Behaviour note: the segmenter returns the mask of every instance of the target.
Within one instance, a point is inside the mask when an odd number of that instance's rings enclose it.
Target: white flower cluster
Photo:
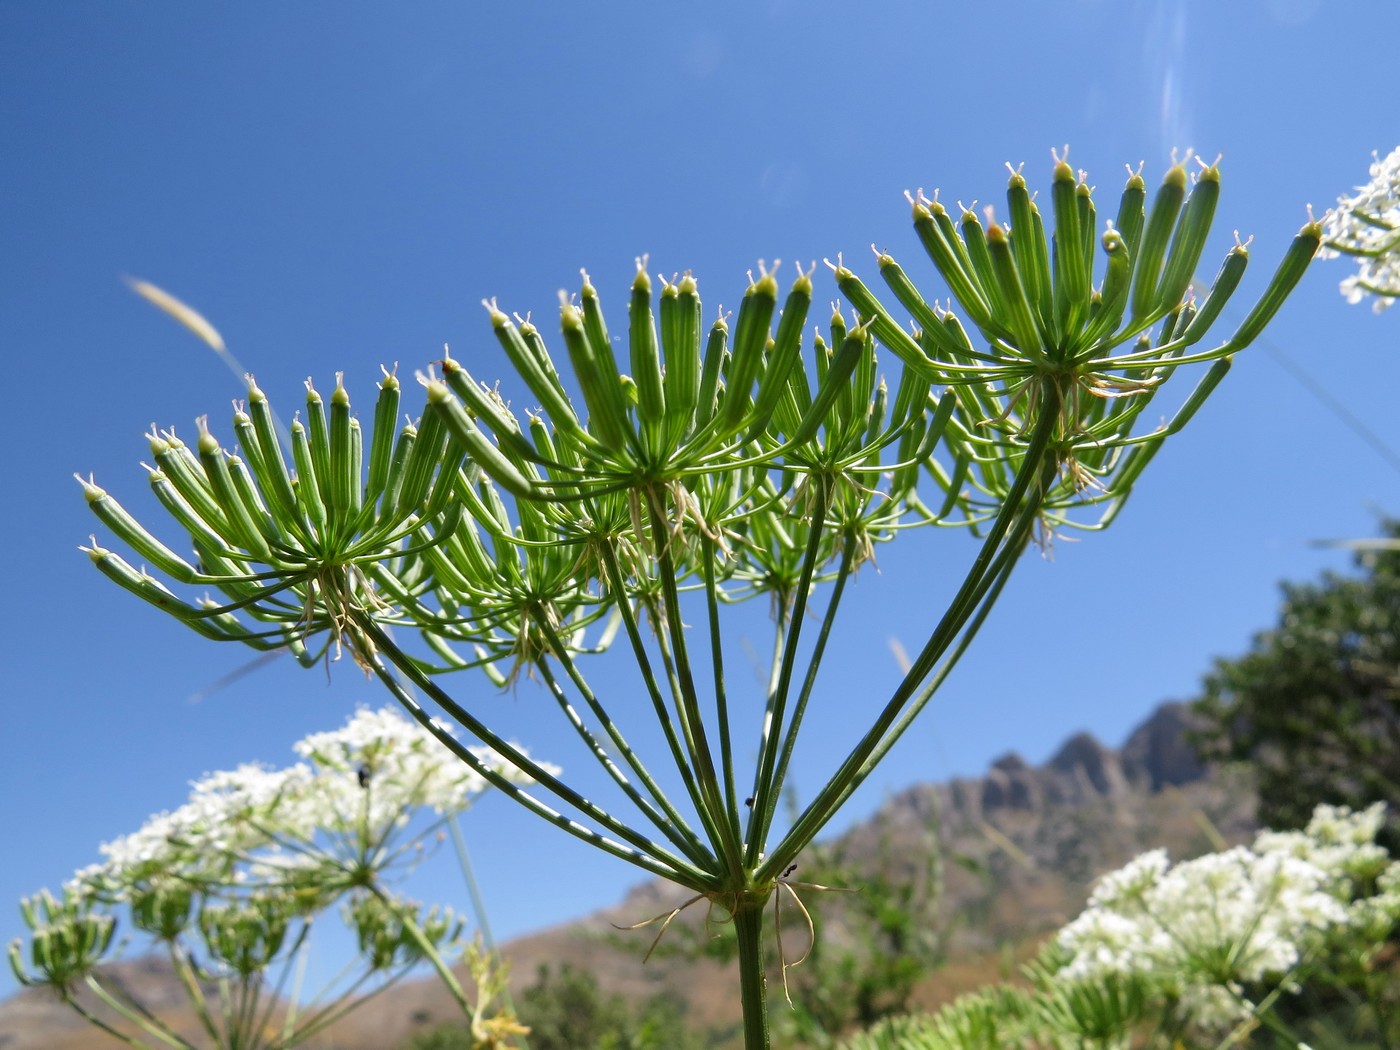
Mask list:
[[[1373,841],[1384,819],[1384,807],[1379,804],[1357,813],[1343,807],[1319,806],[1305,832],[1261,832],[1251,848],[1239,847],[1172,866],[1162,850],[1146,853],[1100,881],[1083,913],[1057,936],[1070,960],[1055,976],[1062,981],[1096,980],[1110,974],[1145,973],[1172,985],[1188,1018],[1210,1029],[1240,1022],[1252,1011],[1247,988],[1271,983],[1289,986],[1291,973],[1331,937],[1355,928],[1376,943],[1400,920],[1400,867]]]
[[[1400,294],[1400,146],[1382,160],[1377,153],[1370,168],[1371,182],[1359,188],[1356,196],[1339,198],[1338,205],[1323,218],[1324,246],[1318,253],[1319,257],[1334,257],[1344,254],[1359,258],[1359,272],[1341,281],[1341,290],[1350,303],[1358,303],[1368,294],[1376,296],[1373,307],[1376,312],[1384,311]]]
[[[310,735],[293,746],[303,761],[276,771],[255,764],[209,774],[193,784],[189,800],[178,809],[151,817],[137,832],[101,846],[104,861],[79,871],[69,885],[75,890],[123,899],[136,886],[176,875],[183,881],[266,881],[337,859],[374,857],[387,864],[395,853],[385,847],[417,810],[430,809],[442,817],[463,810],[488,787],[487,781],[457,758],[431,734],[390,707],[379,711],[359,710],[342,729]],[[473,748],[473,753],[514,783],[527,784],[529,779],[488,748]]]

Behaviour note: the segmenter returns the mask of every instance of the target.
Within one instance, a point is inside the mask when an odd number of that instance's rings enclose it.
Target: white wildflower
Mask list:
[[[1127,973],[1151,974],[1175,988],[1184,1015],[1201,1028],[1219,1030],[1247,1018],[1252,1008],[1242,989],[1273,984],[1291,988],[1297,968],[1330,937],[1385,935],[1400,917],[1400,864],[1392,864],[1374,839],[1384,820],[1383,806],[1356,812],[1340,807],[1319,807],[1305,832],[1261,832],[1252,848],[1238,847],[1171,866],[1163,850],[1148,852],[1099,881],[1084,912],[1058,934],[1058,943],[1071,956],[1056,979],[1081,980]]]
[[[212,773],[193,783],[188,801],[176,811],[154,815],[138,831],[102,846],[103,862],[80,870],[69,884],[79,891],[124,900],[133,887],[172,873],[188,881],[247,887],[295,878],[298,873],[358,863],[369,856],[380,869],[402,857],[407,849],[393,840],[415,813],[428,808],[441,817],[465,810],[490,784],[452,753],[437,738],[390,707],[379,711],[360,710],[339,730],[312,734],[293,746],[303,761],[277,771],[254,764]],[[530,780],[490,749],[472,748],[473,754],[512,783],[527,784]]]
[[[1320,257],[1334,257],[1343,254],[1355,257],[1359,263],[1358,273],[1343,280],[1340,289],[1350,303],[1358,303],[1368,294],[1376,297],[1372,308],[1377,312],[1386,309],[1400,293],[1400,147],[1381,160],[1377,153],[1370,168],[1371,182],[1358,188],[1356,196],[1339,198],[1337,206],[1323,218],[1324,239]]]

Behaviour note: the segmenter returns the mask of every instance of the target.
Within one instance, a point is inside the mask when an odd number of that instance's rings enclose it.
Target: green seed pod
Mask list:
[[[516,467],[478,428],[461,403],[442,382],[432,381],[427,384],[428,404],[424,416],[424,432],[420,434],[414,452],[416,456],[424,441],[429,420],[434,420],[436,426],[445,428],[460,444],[466,455],[490,477],[513,495],[524,498],[537,494],[537,486]],[[413,461],[411,457],[410,462],[409,478],[414,478]],[[399,506],[404,506],[402,494]]]
[[[1135,258],[1140,247],[1145,220],[1145,184],[1139,171],[1135,172],[1131,171],[1121,197],[1118,213],[1114,224],[1120,235],[1127,250],[1130,259]]]
[[[1233,357],[1225,357],[1213,363],[1183,406],[1172,420],[1171,429],[1176,430],[1185,425],[1195,414],[1223,379],[1232,366]]]
[[[1063,337],[1072,334],[1074,327],[1073,319],[1086,307],[1091,283],[1091,258],[1084,257],[1080,208],[1077,194],[1078,182],[1072,169],[1065,159],[1057,159],[1052,174],[1052,197],[1055,220],[1054,245],[1054,262],[1055,303]]]
[[[1001,227],[994,225],[987,232],[986,245],[1000,293],[1003,308],[1017,346],[1028,359],[1037,360],[1044,359],[1045,349],[1029,296],[1017,268],[1013,249]]]
[[[360,482],[352,450],[350,400],[343,382],[343,372],[336,372],[336,388],[331,395],[328,450],[327,507],[334,519],[343,521],[347,513],[358,510],[356,497],[351,494],[358,491]]]
[[[443,380],[477,418],[489,428],[503,449],[522,459],[533,461],[539,458],[538,452],[521,431],[518,421],[505,405],[497,393],[476,381],[465,368],[450,357],[440,361],[443,371]]]
[[[982,294],[990,309],[990,316],[986,328],[1002,338],[1011,335],[1002,321],[1006,307],[991,258],[984,229],[975,212],[965,208],[960,217],[959,232],[972,268],[972,273]]]
[[[1089,270],[1086,283],[1092,288],[1092,264],[1095,248],[1095,233],[1097,228],[1096,209],[1093,202],[1090,188],[1081,178],[1076,188],[1076,199],[1079,215],[1079,230],[1082,243],[1081,250]]]
[[[1309,222],[1296,235],[1264,294],[1230,339],[1228,344],[1233,352],[1241,349],[1254,340],[1277,311],[1302,277],[1321,243],[1322,229],[1319,223]]]
[[[804,369],[799,366],[790,370],[784,387],[773,408],[771,416],[770,430],[776,435],[779,444],[796,430],[803,414],[811,402]],[[799,406],[799,397],[806,399]]]
[[[384,369],[384,376],[379,385],[379,393],[376,403],[369,458],[368,477],[363,501],[372,507],[384,492],[393,458],[398,414],[401,395],[400,384],[395,375]]]
[[[461,467],[465,453],[464,444],[452,434],[440,456],[436,473],[421,516],[423,520],[430,520],[452,508],[451,501],[461,479]]]
[[[257,386],[250,374],[247,378],[248,386],[248,411],[257,439],[258,458],[254,461],[254,468],[260,485],[275,505],[278,518],[288,525],[302,520],[302,514],[284,458],[281,443],[278,438],[270,405],[264,393]]]
[[[850,388],[850,380],[858,365],[867,355],[867,330],[858,326],[849,332],[829,365],[810,408],[805,414],[789,442],[793,446],[805,445],[814,439],[819,429],[828,422],[827,417],[838,400]]]
[[[945,476],[936,461],[926,459],[922,461],[927,464],[945,492],[945,498],[939,509],[934,515],[934,521],[941,521],[947,519],[954,509],[965,502],[962,490],[968,476],[971,464],[970,454],[963,453],[956,456],[951,474]]]
[[[771,321],[776,305],[778,288],[774,276],[762,270],[760,279],[750,282],[740,306],[723,399],[719,407],[718,420],[721,430],[727,433],[737,429],[752,405],[752,388],[762,366],[763,352],[769,336]]]
[[[812,396],[806,369],[800,366],[790,369],[787,378],[787,395],[781,401],[787,403],[799,419],[810,407]],[[818,333],[816,340],[818,347],[816,355],[819,362],[824,359],[823,347]],[[797,420],[792,420],[792,427],[796,426]]]
[[[117,554],[94,543],[90,548],[79,548],[86,552],[95,566],[106,576],[121,587],[145,601],[180,619],[196,630],[211,637],[222,637],[222,634],[214,635],[203,625],[200,611],[182,600],[157,580],[145,573],[137,570]]]
[[[614,367],[609,367],[612,361],[611,350],[606,350],[606,357],[588,333],[587,317],[569,303],[561,308],[561,330],[589,412],[589,431],[615,454],[627,449],[634,438],[628,418],[619,375]]]
[[[321,491],[306,429],[299,419],[294,417],[290,430],[292,442],[293,459],[297,472],[296,493],[303,512],[314,530],[324,538],[327,524],[326,509],[321,497]]]
[[[907,366],[917,369],[932,378],[937,375],[937,366],[924,352],[915,339],[892,319],[874,296],[852,271],[839,264],[833,270],[838,287],[859,313],[875,336]],[[840,330],[832,323],[832,345],[841,346],[845,340],[844,326]]]
[[[278,479],[290,489],[290,481],[280,467],[280,456],[270,465],[262,450],[257,431],[249,414],[239,407],[234,414],[234,428],[244,457],[232,457],[230,466],[236,459],[243,473],[242,480],[235,475],[235,481],[240,487],[240,495],[245,484],[252,494],[251,498],[244,498],[245,504],[256,506],[259,513],[255,516],[265,537],[276,543],[288,535],[303,537],[302,522],[294,511],[287,511],[279,504],[277,493]]]
[[[928,377],[913,369],[903,368],[901,372],[891,411],[891,425],[897,427],[922,414],[922,407],[929,392],[930,384]]]
[[[868,411],[878,375],[873,341],[868,334],[872,327],[867,324],[851,330],[847,337],[858,333],[862,336],[864,352],[857,362],[849,383],[839,393],[834,407],[838,422],[839,443],[857,442]]]
[[[662,373],[660,348],[651,303],[651,282],[644,268],[644,260],[638,259],[637,272],[632,285],[629,307],[629,337],[631,374],[637,386],[637,417],[654,441],[660,436],[657,426],[665,416],[666,404]]]
[[[1107,267],[1096,310],[1073,349],[1077,352],[1091,352],[1099,342],[1117,331],[1127,307],[1132,277],[1132,262],[1123,239],[1117,230],[1111,228],[1104,233],[1101,244],[1107,257]]]
[[[506,314],[498,309],[492,301],[486,301],[494,333],[512,365],[548,414],[556,427],[575,438],[585,438],[586,434],[575,413],[537,329],[527,322],[518,330]]]
[[[232,531],[224,511],[217,502],[207,477],[199,461],[171,429],[158,436],[151,435],[151,447],[157,466],[188,505],[211,529],[225,537]]]
[[[443,382],[431,378],[425,382],[428,396],[419,424],[417,435],[404,468],[404,476],[399,489],[395,510],[396,517],[404,518],[411,514],[423,516],[424,504],[450,434],[449,427],[441,406],[445,398],[460,406]]]
[[[629,412],[636,409],[638,402],[638,388],[632,377],[626,374],[619,374],[619,381],[625,405]]]
[[[1155,306],[1163,262],[1174,225],[1185,197],[1187,180],[1185,168],[1177,163],[1167,173],[1154,201],[1135,267],[1131,312],[1134,323],[1149,316]]]
[[[231,556],[233,552],[229,550],[225,541],[183,498],[170,482],[164,471],[152,469],[148,479],[157,498],[172,516],[189,534],[195,546],[200,549],[221,551],[225,555]]]
[[[934,263],[955,298],[979,327],[989,324],[991,319],[990,305],[973,277],[970,261],[965,263],[966,251],[943,207],[935,201],[926,203],[911,199],[915,231],[926,252]]]
[[[810,274],[799,274],[790,291],[783,308],[776,333],[759,385],[759,390],[754,406],[754,419],[751,425],[753,433],[760,432],[766,425],[780,399],[787,392],[789,375],[800,369],[802,331],[812,299],[812,286]]]
[[[469,579],[472,587],[478,588],[492,583],[496,576],[494,564],[482,542],[475,523],[483,519],[474,509],[464,520],[463,527],[453,531],[448,547],[453,565],[464,572]],[[480,503],[480,497],[473,491],[471,495],[475,502]],[[462,587],[462,592],[467,593],[470,588]]]
[[[335,484],[331,461],[330,442],[325,407],[309,376],[305,382],[307,391],[306,404],[307,419],[306,426],[308,445],[314,467],[319,497],[330,512],[334,506],[331,496]]]
[[[230,455],[227,459],[228,474],[234,494],[245,515],[262,537],[270,544],[281,544],[285,537],[265,506],[248,469],[241,457]]]
[[[726,319],[722,315],[712,325],[708,335],[700,382],[696,397],[695,422],[696,427],[704,426],[712,420],[717,409],[721,377],[726,368],[729,353],[727,344],[729,331]]]
[[[902,306],[909,311],[917,325],[928,334],[942,352],[955,351],[956,347],[945,344],[942,323],[934,309],[926,302],[902,269],[889,254],[877,251],[877,263],[881,276]]]
[[[1053,292],[1047,248],[1042,233],[1037,235],[1038,216],[1036,207],[1030,196],[1025,179],[1018,171],[1013,171],[1008,184],[1007,197],[1011,225],[1010,240],[1017,266],[1027,295],[1037,316],[1043,319],[1050,317],[1053,306]]]
[[[270,560],[271,552],[253,516],[252,509],[244,505],[234,487],[225,454],[218,441],[208,430],[206,418],[202,417],[197,421],[200,431],[198,449],[201,462],[217,502],[225,514],[230,530],[222,534],[232,545],[243,548],[265,563]]]
[[[398,505],[398,497],[412,450],[417,438],[417,428],[412,422],[408,422],[399,433],[394,449],[393,456],[385,480],[383,493],[379,503],[379,519],[383,521],[395,518],[395,509]]]
[[[838,349],[845,340],[848,329],[846,321],[839,308],[839,304],[833,304],[833,312],[828,326],[830,346]],[[853,288],[859,292],[865,288],[857,281]],[[838,277],[838,287],[840,283],[840,266],[835,273]],[[871,295],[870,302],[875,303],[878,310],[878,304]]]
[[[667,422],[666,437],[669,442],[677,444],[694,424],[701,371],[701,338],[702,308],[694,278],[687,272],[676,286],[666,285],[663,289],[660,308],[662,345],[665,357],[664,384]]]
[[[76,478],[82,487],[88,505],[102,522],[122,540],[168,575],[183,583],[195,583],[199,574],[191,565],[150,533],[104,490],[90,480],[85,481],[75,473]]]
[[[870,454],[866,460],[867,465],[879,466],[879,449],[878,439],[884,428],[888,403],[888,388],[882,377],[877,384],[867,414],[864,438],[864,444],[870,448]]]
[[[1191,283],[1204,248],[1213,220],[1220,192],[1220,172],[1214,165],[1203,168],[1199,175],[1178,221],[1171,248],[1166,260],[1163,276],[1157,291],[1154,310],[1168,310],[1181,301]]]
[[[1204,302],[1181,336],[1188,347],[1200,340],[1214,323],[1225,305],[1239,285],[1248,263],[1248,250],[1242,245],[1236,244],[1227,255],[1213,282]]]

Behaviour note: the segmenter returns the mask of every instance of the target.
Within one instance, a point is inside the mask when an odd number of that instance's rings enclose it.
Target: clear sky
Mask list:
[[[346,662],[327,678],[282,659],[199,701],[191,698],[250,659],[248,649],[213,646],[103,581],[76,548],[95,527],[71,473],[87,472],[139,513],[149,513],[142,432],[210,413],[222,431],[240,384],[209,351],[126,289],[123,274],[152,280],[204,312],[275,402],[291,410],[308,374],[329,390],[339,369],[364,413],[383,362],[411,375],[450,345],[479,377],[504,373],[480,300],[548,319],[586,265],[620,328],[635,255],[650,253],[652,273],[694,270],[707,311],[737,303],[755,260],[836,258],[873,277],[872,240],[930,283],[902,191],[941,188],[946,201],[1002,201],[1008,160],[1048,193],[1051,148],[1064,145],[1111,203],[1131,162],[1155,185],[1177,147],[1225,158],[1216,238],[1202,266],[1212,273],[1236,229],[1255,238],[1242,303],[1259,291],[1298,226],[1365,178],[1372,151],[1396,146],[1393,56],[1372,41],[1394,17],[1390,3],[1349,3],[1345,22],[1319,0],[844,3],[785,0],[702,4],[37,3],[0,3],[0,340],[15,402],[0,417],[10,461],[0,532],[6,549],[0,779],[0,936],[19,932],[11,902],[95,859],[98,844],[183,801],[188,780],[244,761],[289,762],[291,741],[385,699]],[[1277,583],[1346,563],[1312,540],[1373,535],[1379,514],[1396,511],[1397,471],[1284,370],[1277,353],[1304,367],[1391,448],[1399,446],[1400,312],[1378,317],[1337,294],[1344,263],[1321,263],[1188,430],[1166,446],[1113,529],[1027,559],[963,666],[840,822],[868,813],[890,792],[919,781],[975,774],[1007,749],[1041,762],[1070,731],[1087,728],[1114,745],[1160,700],[1190,696],[1214,656],[1239,652],[1277,614]],[[491,798],[464,823],[497,934],[510,936],[612,903],[639,874]],[[880,552],[880,572],[861,572],[848,636],[833,663],[827,702],[857,711],[896,675],[889,639],[916,646],[947,585],[941,565],[966,563],[970,539],[926,531]],[[462,676],[448,685],[498,716],[540,756],[567,763],[565,730],[532,689],[499,695],[483,680]],[[810,716],[795,787],[810,794],[845,751],[819,711]],[[415,893],[466,906],[459,882],[431,867]],[[815,301],[836,298],[822,268]]]

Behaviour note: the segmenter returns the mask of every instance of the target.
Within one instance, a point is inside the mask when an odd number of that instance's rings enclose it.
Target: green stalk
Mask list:
[[[732,914],[737,941],[745,1050],[770,1050],[766,996],[766,973],[763,952],[763,914],[768,894],[760,895],[746,892],[739,897]]]
[[[294,969],[301,971],[307,955],[304,949],[310,934],[311,924],[308,919],[301,919],[301,928],[287,956],[277,980],[266,1000],[266,1006],[262,1015],[256,1022],[256,1031],[269,1031],[272,1027],[271,1021],[275,1011],[282,999],[285,986]],[[288,1003],[286,1015],[293,1023],[287,1027],[289,1031],[295,1030],[294,1020],[297,1013],[297,1004],[294,995]],[[281,1042],[285,1044],[285,1035]]]
[[[675,678],[679,691],[676,699],[683,718],[682,727],[695,769],[702,800],[698,815],[712,836],[716,854],[723,856],[730,873],[735,875],[744,870],[739,828],[726,819],[727,813],[705,728],[688,656],[677,586],[677,574],[665,538],[669,532],[655,500],[649,499],[647,509],[653,536],[658,544],[657,565],[665,608],[666,634],[670,639],[675,662]],[[658,640],[664,640],[659,631]]]
[[[407,712],[467,765],[510,798],[560,828],[595,847],[661,877],[702,892],[717,888],[713,876],[687,863],[584,798],[491,731],[435,684],[388,636],[372,618],[364,617],[356,623],[377,649],[368,659],[370,668]],[[438,725],[399,678],[396,671],[429,696],[461,726],[555,796],[622,839],[619,843],[547,806],[491,767]]]
[[[639,810],[664,834],[699,867],[713,867],[714,859],[674,808],[667,803],[664,813],[640,793],[609,755],[583,721],[543,659],[536,664],[547,687],[555,698],[566,718],[603,768]],[[633,753],[620,733],[616,731],[601,705],[595,705],[594,712],[609,730],[609,735],[625,756]],[[646,785],[653,795],[665,801],[657,786],[647,776]],[[646,776],[644,767],[641,775]]]
[[[1042,491],[1046,451],[1058,420],[1060,399],[1057,391],[1045,400],[1019,470],[999,513],[959,591],[904,678],[873,725],[787,833],[781,851],[773,851],[757,875],[762,878],[789,864],[794,852],[812,840],[850,792],[852,783],[865,775],[865,766],[916,690],[955,640],[992,583],[992,574],[1013,521],[1039,506],[1039,491],[1027,505],[1025,499],[1034,478]],[[1019,549],[1007,548],[1013,558],[1019,556]]]
[[[142,1050],[152,1050],[151,1045],[135,1037],[122,1032],[84,1007],[79,1001],[63,990],[59,990],[60,999],[90,1024],[132,1047],[136,1047]],[[182,1050],[195,1050],[190,1044],[171,1044],[183,1047]],[[85,981],[91,986],[96,986],[95,980],[90,974]]]
[[[202,1025],[215,1045],[219,1045],[221,1041],[217,1026],[211,1013],[193,965],[186,954],[173,939],[170,943],[170,953],[173,966],[185,989],[186,995],[193,1007]]]
[[[474,1006],[447,964],[431,941],[423,932],[409,910],[405,908],[399,912],[399,916],[409,934],[431,964],[465,1016],[471,1017]],[[367,889],[393,910],[395,906],[394,901],[385,894],[378,886],[371,882]]]
[[[850,568],[855,549],[855,535],[848,535],[842,549],[841,562],[828,606],[824,615],[793,714],[783,742],[782,750],[772,778],[774,797],[780,796],[800,728],[818,673],[825,649],[846,584],[851,574]],[[762,838],[766,839],[769,828],[766,824],[762,830]]]
[[[399,982],[408,971],[406,967],[363,995],[357,997],[358,990],[372,977],[373,971],[368,969],[358,977],[334,999],[309,1013],[301,1015],[299,1024],[293,1024],[285,1028],[280,1040],[276,1045],[280,1047],[290,1047],[303,1044],[319,1032],[362,1006],[371,999]],[[341,974],[348,973],[352,962]]]
[[[692,852],[692,858],[702,865],[713,862],[713,856],[709,855],[698,838],[658,784],[612,720],[606,709],[586,681],[552,626],[540,621],[540,626],[553,651],[567,675],[607,733],[609,738],[656,803],[656,808],[637,796],[633,800],[683,851]],[[559,689],[547,667],[540,667],[552,691]],[[638,794],[624,778],[620,783],[630,798]],[[657,806],[664,815],[664,821],[653,815]],[[560,691],[560,703],[566,703]]]
[[[786,705],[797,657],[797,650],[821,543],[829,501],[828,481],[820,471],[811,477],[816,487],[815,504],[811,511],[808,541],[792,605],[786,616],[788,627],[778,670],[778,678],[768,700],[759,766],[755,776],[754,803],[748,825],[746,864],[750,867],[756,864],[777,807],[780,789],[773,776],[784,735],[783,724]]]
[[[606,546],[603,550],[603,559],[609,586],[617,597],[616,606],[620,613],[636,662],[653,705],[654,712],[672,753],[672,758],[693,805],[698,813],[704,813],[701,792],[685,746],[679,737],[652,667],[650,658],[625,586],[625,582],[614,551]]]
[[[979,605],[976,614],[958,639],[956,644],[906,709],[893,727],[882,739],[861,768],[836,800],[835,806],[838,810],[860,786],[919,715],[941,686],[976,636],[996,602],[1019,558],[1018,554],[1004,558],[999,564],[999,570],[992,574],[993,581]],[[790,833],[772,852],[775,858],[795,857],[809,844],[810,840],[796,841]],[[1025,531],[1018,529],[1014,535],[1021,543],[1008,543],[1004,553],[1019,551],[1025,540]],[[1027,519],[1027,530],[1034,522],[1034,515]]]
[[[466,885],[483,943],[489,954],[499,962],[501,958],[496,946],[495,939],[490,927],[484,901],[470,861],[464,836],[460,828],[457,813],[448,818],[447,823],[457,857]],[[511,1014],[516,1012],[508,981],[503,983],[501,997],[504,1005]],[[529,1050],[528,1040],[522,1034],[519,1038],[521,1050]]]
[[[720,628],[718,587],[715,574],[716,554],[714,541],[705,535],[701,541],[712,664],[717,727],[720,740],[722,774],[724,782],[726,811],[729,822],[737,828],[740,823],[731,731],[724,672],[723,650]]]

